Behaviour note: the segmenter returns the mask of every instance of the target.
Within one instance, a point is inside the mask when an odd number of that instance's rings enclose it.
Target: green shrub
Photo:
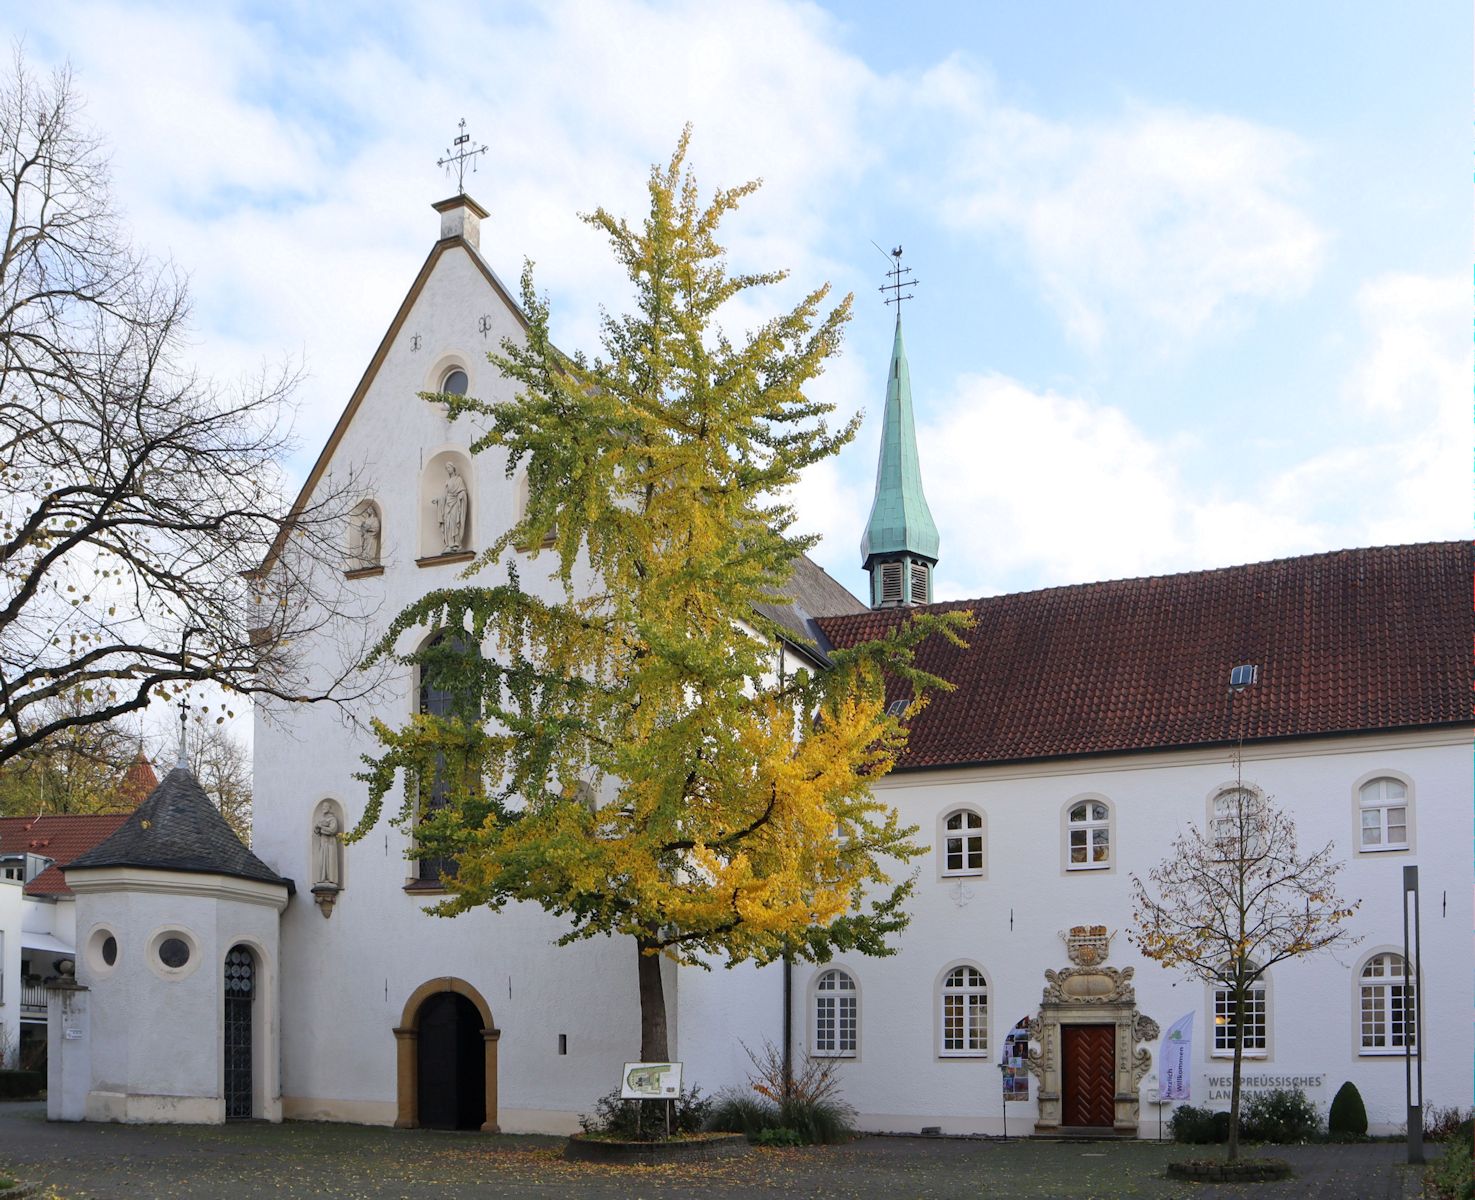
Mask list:
[[[1475,1200],[1475,1160],[1472,1156],[1472,1140],[1468,1133],[1460,1140],[1452,1140],[1445,1143],[1443,1152],[1426,1173],[1426,1194],[1433,1200]]]
[[[670,1131],[672,1135],[693,1133],[703,1130],[714,1101],[701,1097],[700,1088],[682,1089],[675,1101],[622,1099],[617,1089],[596,1100],[595,1113],[580,1115],[579,1122],[585,1134],[627,1141],[661,1141],[666,1139],[666,1103],[672,1104]]]
[[[1182,1105],[1175,1109],[1170,1120],[1170,1127],[1173,1139],[1177,1143],[1201,1145],[1227,1139],[1227,1122],[1224,1128],[1224,1137],[1216,1137],[1216,1116],[1227,1116],[1227,1114],[1215,1114],[1211,1109],[1189,1105]]]
[[[1357,1088],[1350,1080],[1343,1083],[1334,1097],[1328,1115],[1328,1134],[1335,1140],[1350,1140],[1364,1138],[1367,1133],[1368,1122],[1364,1103]]]
[[[792,1128],[780,1126],[760,1129],[752,1139],[755,1144],[762,1146],[785,1148],[798,1147],[804,1145],[805,1141],[799,1131]]]
[[[0,1073],[0,1099],[16,1099],[36,1096],[44,1089],[46,1081],[44,1072],[4,1069]]]
[[[1320,1114],[1315,1106],[1301,1089],[1274,1089],[1269,1091],[1253,1093],[1241,1102],[1240,1135],[1246,1141],[1284,1144],[1299,1143],[1317,1139],[1321,1131]]]

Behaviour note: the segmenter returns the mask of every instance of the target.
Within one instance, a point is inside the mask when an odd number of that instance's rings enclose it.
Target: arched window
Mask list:
[[[1359,975],[1360,1047],[1363,1053],[1403,1052],[1416,1049],[1414,980],[1409,978],[1406,961],[1400,953],[1382,952],[1369,957]]]
[[[1071,806],[1068,813],[1067,828],[1067,868],[1071,870],[1103,869],[1111,865],[1110,809],[1105,802],[1097,800],[1083,800]]]
[[[1266,978],[1262,975],[1254,979],[1247,988],[1243,1017],[1244,1032],[1243,1052],[1246,1056],[1263,1057],[1268,1051],[1268,1013]],[[1235,1048],[1236,1015],[1233,983],[1227,972],[1213,985],[1213,1032],[1212,1055],[1217,1056],[1233,1056]]]
[[[1217,850],[1231,857],[1253,859],[1264,854],[1267,846],[1266,801],[1261,794],[1251,788],[1234,787],[1224,789],[1214,796],[1211,806],[1210,837]]]
[[[253,954],[246,946],[236,945],[227,954],[224,966],[224,1088],[227,1119],[250,1119],[255,1115],[253,1080],[254,1071],[253,1014],[257,972]]]
[[[988,1054],[988,1005],[986,981],[981,971],[974,966],[965,964],[951,968],[944,978],[940,992],[940,1053],[944,1056],[981,1056]]]
[[[480,659],[479,650],[465,634],[442,632],[428,640],[421,651],[419,709],[421,713],[441,717],[458,717],[465,722],[474,722],[480,719],[480,699],[475,665]],[[435,775],[428,789],[422,787],[420,795],[420,815],[422,820],[449,803],[449,782],[444,755],[437,753]],[[454,875],[458,869],[455,860],[445,857],[421,858],[418,863],[418,878],[424,882],[438,882],[443,875]]]
[[[854,979],[846,971],[834,968],[823,971],[815,984],[813,1053],[818,1056],[853,1056],[857,1053],[858,1031],[858,996]]]
[[[971,875],[982,874],[984,867],[984,849],[983,820],[980,814],[970,809],[957,809],[946,815],[943,824],[943,875]]]
[[[1408,789],[1404,782],[1387,776],[1373,779],[1363,784],[1359,790],[1360,848],[1363,852],[1408,849]]]

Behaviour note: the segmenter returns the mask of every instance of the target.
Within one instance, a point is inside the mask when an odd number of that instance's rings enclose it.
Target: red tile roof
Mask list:
[[[27,818],[0,818],[0,853],[19,854],[29,851],[51,859],[62,866],[99,844],[117,830],[132,813],[121,812],[107,814],[43,815]],[[71,895],[61,871],[54,865],[48,867],[25,886],[25,895]]]
[[[934,638],[919,652],[918,665],[957,684],[955,692],[936,694],[914,723],[901,769],[1024,760],[1250,741],[1471,723],[1474,547],[1465,541],[1340,551],[1206,571],[1063,587],[931,606],[932,611],[971,609],[977,622],[962,650]],[[838,648],[878,636],[907,614],[907,609],[820,618],[819,625]],[[1231,699],[1229,670],[1242,663],[1259,667],[1258,683]]]

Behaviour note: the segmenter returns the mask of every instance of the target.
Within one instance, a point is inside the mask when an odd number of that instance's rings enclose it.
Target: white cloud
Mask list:
[[[1068,123],[1052,120],[998,101],[988,80],[955,60],[928,74],[921,90],[924,101],[964,123],[943,192],[945,217],[959,230],[1017,239],[1025,258],[1074,338],[1092,349],[1124,335],[1165,349],[1238,319],[1256,303],[1288,299],[1305,292],[1321,265],[1328,236],[1298,203],[1298,169],[1307,149],[1294,135],[1238,118],[1136,104],[1110,119]]]

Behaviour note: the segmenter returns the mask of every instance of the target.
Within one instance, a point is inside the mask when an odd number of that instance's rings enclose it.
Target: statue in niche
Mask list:
[[[373,504],[363,506],[358,518],[356,533],[356,553],[359,565],[365,567],[378,565],[380,557],[380,538],[381,524],[378,512]]]
[[[313,857],[314,890],[321,888],[335,890],[341,888],[341,847],[339,839],[341,826],[330,802],[324,802],[319,808],[318,815],[313,825],[314,840]]]
[[[461,551],[465,532],[468,501],[467,487],[454,462],[446,462],[447,477],[442,496],[431,501],[439,509],[438,522],[442,540],[442,553],[456,553]]]

